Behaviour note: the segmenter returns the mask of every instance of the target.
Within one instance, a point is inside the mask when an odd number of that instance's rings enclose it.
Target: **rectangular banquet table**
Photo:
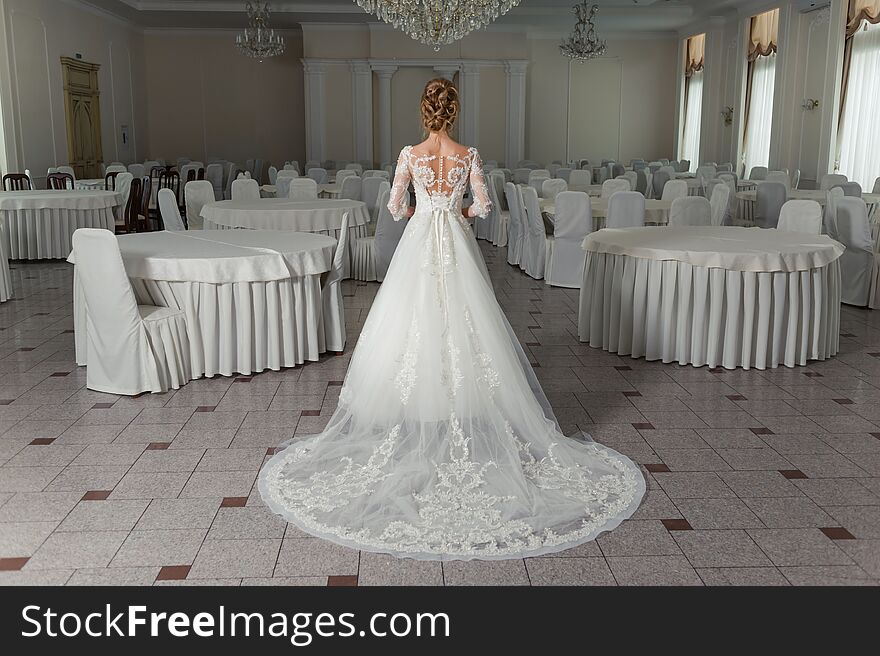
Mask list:
[[[838,352],[841,285],[839,259],[845,247],[830,238],[755,227],[683,227],[607,229],[588,235],[583,244],[586,260],[579,307],[579,338],[591,346],[635,358],[732,369],[791,367],[831,357]]]
[[[4,222],[3,249],[9,258],[26,260],[39,259],[66,259],[72,250],[72,234],[78,228],[101,228],[113,230],[115,225],[113,208],[121,204],[121,196],[113,191],[90,190],[37,190],[32,191],[0,192],[0,218]]]
[[[180,309],[185,311],[193,377],[255,373],[268,369],[276,370],[316,360],[326,351],[321,278],[331,267],[336,241],[328,236],[303,233],[241,230],[221,231],[154,232],[118,236],[121,254],[138,303]],[[75,274],[74,308],[76,357],[78,365],[87,365],[85,303]]]

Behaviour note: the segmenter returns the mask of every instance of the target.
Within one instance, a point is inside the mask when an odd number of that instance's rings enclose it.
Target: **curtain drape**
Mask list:
[[[748,61],[754,61],[760,56],[769,56],[777,51],[778,32],[779,12],[779,8],[751,17],[751,23]]]
[[[701,34],[688,38],[687,43],[687,59],[685,71],[685,75],[688,77],[692,76],[694,72],[702,70],[704,65],[705,39],[705,34]]]
[[[839,150],[837,170],[868,189],[872,187],[875,179],[880,173],[880,132],[877,128],[878,107],[880,107],[880,23],[869,24],[866,30],[855,31],[850,47],[846,98],[841,116],[838,142]]]
[[[703,89],[703,72],[702,69],[693,72],[686,80],[686,98],[684,126],[682,133],[682,140],[680,158],[690,160],[691,164],[690,170],[694,171],[699,164],[699,156],[701,121]]]
[[[751,64],[751,91],[746,131],[744,138],[744,175],[748,175],[753,166],[768,166],[769,160],[773,106],[775,86],[776,54],[772,53],[768,56],[760,56]]]
[[[880,0],[850,0],[849,5],[847,25],[846,33],[848,38],[852,38],[865,22],[873,24],[880,23]]]

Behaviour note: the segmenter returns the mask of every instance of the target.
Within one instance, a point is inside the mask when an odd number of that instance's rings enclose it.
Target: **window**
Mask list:
[[[680,128],[680,137],[679,159],[690,161],[690,170],[694,172],[699,164],[701,121],[703,93],[703,74],[705,39],[705,33],[688,38],[687,43],[687,58],[685,68],[684,94],[685,94],[683,119]]]
[[[859,183],[865,191],[871,191],[875,180],[880,174],[880,135],[877,128],[878,107],[880,107],[880,22],[873,24],[863,20],[846,44],[845,86],[838,141],[839,150],[837,169],[851,180]]]
[[[742,152],[745,176],[749,176],[753,166],[768,166],[769,160],[774,99],[779,10],[775,9],[752,17],[748,59],[749,63],[746,99],[746,119]]]

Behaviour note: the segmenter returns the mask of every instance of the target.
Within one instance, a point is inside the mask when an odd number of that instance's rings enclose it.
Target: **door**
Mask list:
[[[63,71],[68,149],[68,162],[73,167],[77,179],[100,178],[103,160],[101,136],[100,99],[97,76],[100,65],[63,57],[61,60]]]

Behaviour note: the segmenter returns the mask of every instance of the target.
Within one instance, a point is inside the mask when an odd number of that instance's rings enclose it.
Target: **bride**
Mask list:
[[[460,146],[448,136],[459,112],[458,92],[447,79],[428,82],[421,101],[421,116],[428,138],[401,151],[388,207],[396,220],[410,220],[355,348],[335,413],[322,434],[293,440],[264,466],[258,484],[262,497],[272,510],[310,534],[353,548],[420,559],[512,559],[561,551],[595,538],[634,514],[646,489],[640,470],[626,457],[583,436],[565,437],[520,345],[497,302],[468,218],[485,217],[491,207],[477,149]],[[469,184],[473,203],[464,211],[461,202]],[[409,184],[415,189],[416,208],[407,207]]]

